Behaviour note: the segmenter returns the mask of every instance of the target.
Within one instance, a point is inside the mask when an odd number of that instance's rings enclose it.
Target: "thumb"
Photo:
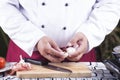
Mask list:
[[[62,51],[56,43],[55,41],[51,40],[50,41],[51,47],[52,47],[56,50],[61,52]]]

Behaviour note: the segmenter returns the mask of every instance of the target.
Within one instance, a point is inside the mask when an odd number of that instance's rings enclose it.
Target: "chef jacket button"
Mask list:
[[[45,6],[46,5],[45,2],[42,2],[42,6]]]
[[[43,25],[40,26],[43,28],[45,28],[45,26]]]
[[[64,27],[63,26],[63,30],[66,30],[68,28]]]
[[[68,5],[68,3],[65,3],[66,8]]]

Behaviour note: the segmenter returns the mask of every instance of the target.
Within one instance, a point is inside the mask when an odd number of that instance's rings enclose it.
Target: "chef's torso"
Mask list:
[[[68,41],[69,41],[76,31],[80,26],[85,21],[87,20],[89,15],[90,15],[92,8],[96,0],[28,0],[19,0],[20,5],[21,9],[21,13],[22,11],[23,15],[25,15],[27,19],[33,23],[37,27],[47,35],[57,42],[58,45],[62,47],[63,46],[65,46]]]

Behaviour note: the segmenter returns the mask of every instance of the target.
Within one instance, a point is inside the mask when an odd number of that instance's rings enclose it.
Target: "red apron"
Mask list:
[[[44,61],[48,61],[46,59],[42,57],[38,51],[34,51],[31,57],[27,54],[21,49],[11,40],[10,40],[7,53],[6,60],[9,62],[18,62],[19,60],[19,55],[22,55],[23,58],[30,58],[39,60]],[[83,55],[83,57],[78,61],[85,62],[95,62],[96,60],[95,49],[93,49],[88,53]],[[67,59],[66,61],[68,61]]]

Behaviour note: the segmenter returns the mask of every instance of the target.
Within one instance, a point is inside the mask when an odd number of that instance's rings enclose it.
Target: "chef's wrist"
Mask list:
[[[39,48],[39,43],[40,41],[45,35],[41,37],[37,42],[34,49],[35,51],[39,51],[38,46]]]

